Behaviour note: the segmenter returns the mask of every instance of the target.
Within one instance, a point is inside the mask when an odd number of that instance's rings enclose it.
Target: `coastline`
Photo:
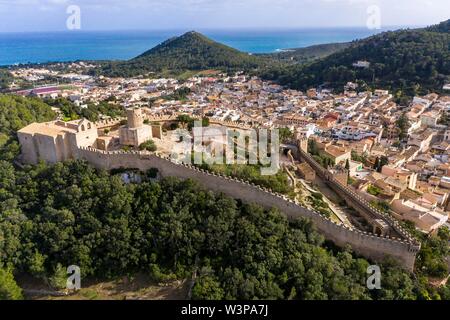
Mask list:
[[[127,60],[133,58],[173,36],[179,35],[180,31],[171,30],[159,31],[112,31],[42,32],[8,33],[0,33],[0,47],[3,51],[0,55],[0,67],[13,66],[19,64],[42,64],[62,62],[85,61],[114,61]],[[357,28],[321,28],[254,30],[208,30],[204,33],[214,40],[244,52],[255,54],[270,54],[300,48],[323,44],[349,42],[388,30],[369,30],[365,28]]]

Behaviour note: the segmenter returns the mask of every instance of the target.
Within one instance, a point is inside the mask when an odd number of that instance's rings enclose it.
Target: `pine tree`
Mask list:
[[[0,269],[0,300],[19,300],[23,299],[22,291],[21,289],[17,284],[15,280],[11,269]]]

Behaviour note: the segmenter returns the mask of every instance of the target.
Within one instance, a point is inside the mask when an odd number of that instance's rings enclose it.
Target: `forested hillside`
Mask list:
[[[438,32],[449,33],[450,31],[450,20],[447,20],[437,25],[431,26],[425,29],[425,30],[433,32]]]
[[[0,260],[18,273],[27,273],[39,278],[48,279],[51,284],[65,283],[65,266],[75,264],[80,265],[83,277],[114,278],[139,271],[151,275],[155,281],[162,282],[190,278],[195,269],[198,275],[193,291],[193,299],[407,299],[450,298],[450,288],[432,289],[421,276],[414,278],[397,267],[386,265],[382,267],[383,277],[381,290],[369,291],[366,286],[368,261],[355,257],[348,251],[329,247],[308,221],[300,220],[291,224],[276,210],[267,211],[257,206],[243,204],[228,197],[203,190],[193,182],[167,179],[157,183],[146,181],[138,185],[125,185],[119,176],[95,170],[83,162],[60,163],[50,167],[44,165],[17,171],[9,162],[0,162]],[[0,273],[0,296],[18,297],[17,288],[11,280],[11,271]]]
[[[423,94],[432,91],[441,91],[444,84],[450,78],[450,36],[447,22],[427,29],[403,30],[392,32],[386,32],[354,43],[348,48],[305,66],[295,65],[297,66],[274,67],[261,73],[264,78],[278,81],[284,85],[303,90],[325,84],[332,88],[340,89],[349,81],[363,80],[368,86],[391,89],[397,96]],[[353,63],[361,60],[371,62],[370,67],[366,69],[353,67]]]
[[[270,54],[260,55],[263,56],[268,57],[288,63],[299,63],[304,64],[318,59],[323,58],[349,47],[352,43],[331,43],[329,44],[325,44],[315,45],[303,48],[287,49],[281,52]]]
[[[99,72],[106,75],[113,76],[133,76],[140,75],[151,72],[161,72],[167,70],[173,71],[198,70],[216,69],[225,70],[249,70],[264,65],[265,59],[248,54],[216,42],[196,32],[189,32],[181,36],[173,38],[168,40],[139,56],[131,60],[123,62],[111,62],[104,65]]]

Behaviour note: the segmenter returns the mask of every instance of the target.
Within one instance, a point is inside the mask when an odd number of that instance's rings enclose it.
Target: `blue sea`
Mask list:
[[[59,61],[90,60],[124,60],[132,58],[146,51],[171,37],[180,35],[187,31],[173,31],[114,31],[90,32],[86,31],[64,32],[20,33],[0,33],[0,65],[11,65],[21,63],[39,63]],[[370,30],[366,28],[335,28],[333,29],[303,29],[281,30],[198,30],[202,33],[216,41],[220,42],[245,52],[254,53],[272,53],[283,49],[307,47],[311,45],[338,42],[345,42],[363,38],[387,30]]]

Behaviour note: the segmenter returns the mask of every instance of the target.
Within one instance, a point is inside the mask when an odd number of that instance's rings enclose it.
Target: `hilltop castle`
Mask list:
[[[161,126],[152,126],[144,124],[144,118],[141,109],[132,108],[127,110],[127,125],[120,126],[118,137],[105,135],[99,136],[101,131],[97,124],[84,119],[67,122],[59,120],[43,123],[34,123],[18,131],[18,138],[22,149],[21,162],[28,164],[36,164],[41,160],[50,163],[55,163],[72,159],[79,159],[79,149],[85,147],[92,147],[100,150],[109,151],[114,147],[127,146],[138,147],[143,143],[155,137],[161,138]]]

